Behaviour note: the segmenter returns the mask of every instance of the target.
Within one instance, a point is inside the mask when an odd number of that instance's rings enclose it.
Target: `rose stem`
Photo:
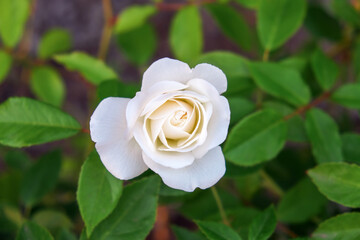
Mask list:
[[[229,220],[228,220],[222,204],[222,202],[216,189],[214,185],[212,188],[211,186],[212,195],[213,193],[214,198],[219,210],[222,220],[225,225],[230,226],[230,224]]]

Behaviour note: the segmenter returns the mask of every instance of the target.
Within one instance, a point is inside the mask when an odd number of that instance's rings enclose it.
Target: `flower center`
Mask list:
[[[182,110],[177,110],[179,111],[176,111],[170,120],[170,122],[173,126],[180,127],[184,125],[188,117],[188,116],[187,112]]]

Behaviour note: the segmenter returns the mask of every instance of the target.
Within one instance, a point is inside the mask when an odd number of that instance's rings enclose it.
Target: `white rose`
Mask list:
[[[186,64],[180,61],[167,58],[163,58],[153,63],[146,71],[143,76],[141,91],[132,99],[111,97],[103,100],[95,110],[90,121],[90,130],[92,139],[103,163],[109,172],[117,178],[125,180],[138,176],[149,168],[161,176],[164,183],[173,188],[191,192],[198,187],[204,189],[213,186],[225,174],[225,161],[220,145],[225,140],[227,135],[230,117],[229,105],[227,99],[221,95],[227,88],[227,79],[223,72],[216,67],[209,64],[200,64],[192,69]]]

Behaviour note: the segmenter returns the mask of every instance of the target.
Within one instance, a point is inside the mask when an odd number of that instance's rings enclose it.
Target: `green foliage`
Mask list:
[[[10,1],[6,0],[0,0],[0,33],[3,43],[8,47],[12,48],[16,46],[22,37],[26,22],[29,14],[30,8],[30,0],[14,0]]]
[[[252,34],[248,25],[239,13],[233,8],[227,4],[213,4],[208,4],[207,9],[211,14],[224,34],[237,44],[244,49],[249,50],[252,45]]]
[[[70,219],[62,212],[61,211],[49,210],[42,210],[35,213],[32,218],[32,221],[44,227],[49,230],[52,235],[57,236],[62,230],[69,229],[72,227],[72,223]]]
[[[70,34],[67,30],[58,28],[54,28],[56,29],[52,29],[45,33],[40,42],[38,48],[38,54],[40,58],[49,58],[56,54],[65,52],[71,49],[72,45],[72,39]]]
[[[57,151],[53,151],[43,156],[33,165],[26,171],[22,182],[21,189],[21,198],[23,202],[27,205],[32,205],[36,203],[46,194],[52,190],[55,186],[57,182],[61,166],[61,152]]]
[[[292,69],[273,63],[250,63],[249,66],[250,71],[257,85],[264,91],[274,96],[290,103],[296,106],[306,105],[310,100],[310,91],[308,87],[304,82],[300,74],[296,71]]]
[[[210,52],[202,55],[197,61],[197,63],[208,63],[218,67],[225,73],[228,81],[228,88],[225,94],[229,95],[233,95],[253,87],[253,83],[249,78],[250,76],[247,65],[247,60],[243,57],[234,53],[230,52],[222,51],[213,51],[215,52]]]
[[[139,27],[117,35],[117,42],[120,48],[124,54],[129,60],[135,64],[140,65],[144,65],[153,55],[156,49],[157,45],[157,39],[155,31],[150,24],[144,24]],[[146,39],[146,41],[143,40]]]
[[[259,3],[262,0],[234,0],[239,3],[245,7],[253,9],[256,9],[258,7]]]
[[[203,46],[203,42],[202,23],[199,11],[195,6],[190,6],[182,9],[178,11],[172,22],[170,32],[170,45],[173,52],[176,58],[183,61],[190,63],[194,61],[198,58],[202,51]]]
[[[216,1],[196,0],[149,1],[141,4],[101,0],[95,10],[87,11],[85,0],[74,4],[84,12],[73,17],[61,0],[56,4],[32,0],[0,0],[0,163],[0,239],[73,240],[134,240],[173,237],[180,240],[283,239],[360,239],[360,136],[359,132],[360,102],[360,0],[220,0]],[[90,115],[104,98],[132,98],[136,95],[139,101],[161,106],[169,91],[157,99],[146,99],[140,91],[142,76],[152,62],[163,57],[171,57],[185,62],[192,68],[201,63],[207,63],[219,68],[226,75],[227,89],[218,100],[225,104],[228,99],[231,114],[230,119],[217,118],[218,106],[212,95],[201,98],[206,116],[198,126],[207,130],[206,134],[193,135],[194,139],[205,140],[205,145],[220,145],[225,157],[226,172],[216,185],[217,193],[208,189],[198,189],[190,193],[167,186],[152,169],[157,171],[155,166],[133,179],[122,181],[111,175],[102,161],[126,159],[128,154],[101,144],[101,160],[94,147],[93,139],[102,138],[89,129]],[[107,144],[119,146],[129,140],[134,144],[139,140],[138,125],[128,130],[129,113],[143,118],[143,103],[131,109],[124,99],[123,106],[108,106],[102,127],[105,134],[116,133],[120,141],[107,135]],[[194,77],[194,70],[177,69],[174,78],[164,65],[156,78],[148,75],[144,79],[159,80],[164,72],[168,81],[184,77],[181,83],[185,84]],[[227,138],[212,128],[216,119],[230,120]],[[197,157],[192,164],[179,170],[195,173],[201,153],[194,144],[190,153]],[[223,90],[224,84],[217,73],[209,71],[201,76]],[[203,184],[216,169],[209,169],[197,182]],[[176,83],[159,84],[159,90],[165,90]],[[90,15],[94,26],[84,26]],[[145,155],[134,145],[129,150]],[[121,118],[115,124],[112,113]],[[62,18],[65,9],[70,18]],[[176,145],[177,139],[165,139]],[[128,165],[115,166],[126,170]]]
[[[318,240],[322,239],[331,240],[339,239],[346,240],[354,240],[360,238],[360,228],[359,224],[360,220],[360,213],[355,212],[351,213],[345,213],[331,218],[327,220],[320,224],[320,225],[315,231],[312,235],[314,239]]]
[[[10,71],[13,59],[12,59],[11,55],[10,55],[4,51],[1,51],[0,49],[0,67],[1,65],[0,72],[0,84],[3,81],[9,72]]]
[[[238,165],[245,166],[249,166],[270,160],[277,155],[279,151],[283,148],[286,139],[287,129],[286,123],[281,119],[281,115],[274,111],[264,110],[255,113],[245,118],[236,125],[231,131],[226,142],[224,149],[226,159]]]
[[[110,81],[105,81],[100,84],[97,89],[97,95],[99,100],[102,100],[108,97],[117,97],[132,98],[134,97],[136,92],[140,90],[140,86],[133,84],[125,84],[119,81],[115,80],[108,80]]]
[[[360,143],[360,136],[359,134],[351,133],[346,133],[341,136],[343,154],[344,158],[345,161],[353,163],[357,163],[360,164],[360,147],[359,149]]]
[[[315,74],[316,78],[316,79],[323,90],[328,90],[333,86],[336,81],[339,74],[339,69],[335,62],[333,61],[324,54],[321,50],[316,50],[311,59],[312,68]]]
[[[261,0],[258,9],[258,19],[257,30],[263,47],[267,50],[273,50],[277,48],[283,44],[298,30],[302,23],[305,17],[306,13],[306,0]]]
[[[25,223],[24,223],[17,235],[16,240],[52,240],[54,239],[48,231],[42,227],[33,222],[29,221]]]
[[[83,166],[80,174],[77,194],[77,198],[81,214],[84,220],[86,227],[87,236],[90,236],[95,227],[113,211],[117,204],[122,193],[122,181],[116,178],[109,173],[101,162],[101,161],[97,153],[93,151],[85,162]]]
[[[114,239],[122,239],[126,240],[139,239],[144,239],[150,231],[155,221],[158,194],[159,190],[159,178],[156,176],[152,176],[138,181],[125,187],[117,206],[111,214],[95,228],[89,240]]]
[[[264,240],[268,239],[272,235],[275,230],[277,221],[275,213],[274,208],[273,206],[268,207],[263,213],[259,214],[251,223],[250,229],[249,232],[249,240]]]
[[[148,18],[155,14],[156,13],[156,9],[154,6],[150,5],[133,5],[123,10],[119,15],[117,19],[118,19],[114,28],[114,30],[117,34],[121,34],[135,29],[141,26],[145,23],[147,22]]]
[[[316,215],[323,209],[326,202],[326,198],[322,195],[319,192],[309,179],[310,178],[305,178],[300,181],[288,191],[285,194],[279,203],[276,213],[279,220],[280,221],[288,223],[301,223],[306,221],[312,217]]]
[[[29,146],[49,142],[69,137],[75,135],[81,128],[78,122],[69,115],[49,105],[27,98],[11,98],[0,105],[0,143],[8,146],[17,147]]]
[[[346,107],[354,109],[360,109],[360,83],[349,83],[351,84],[346,84],[341,87],[335,91],[331,98],[332,98],[332,100]]]
[[[332,162],[336,162],[343,161],[343,158],[341,148],[341,140],[336,123],[331,117],[322,111],[318,109],[311,109],[306,115],[305,127],[312,147],[312,151],[315,158],[318,163]]]
[[[72,52],[74,53],[59,55],[55,56],[55,60],[61,64],[63,64],[66,68],[70,70],[79,72],[85,79],[94,84],[97,85],[106,80],[116,79],[117,77],[116,73],[102,61],[90,56],[85,53],[79,52]]]
[[[324,38],[335,42],[340,40],[342,36],[341,37],[342,30],[339,21],[327,12],[326,9],[315,4],[309,4],[308,6],[306,18],[304,24],[307,29],[317,38]]]
[[[360,186],[359,182],[360,176],[360,166],[353,164],[353,165],[345,163],[325,163],[327,164],[322,164],[308,171],[308,173],[311,178],[320,191],[322,193],[329,199],[345,206],[352,207],[360,207]]]
[[[39,99],[47,103],[60,107],[64,101],[65,95],[65,87],[63,81],[61,77],[53,68],[49,67],[37,67],[32,70],[30,81],[30,85],[33,92]]]
[[[203,234],[210,240],[241,240],[241,237],[230,227],[221,223],[212,222],[200,221],[196,221],[196,223]]]
[[[360,16],[359,14],[354,8],[351,4],[349,0],[332,0],[332,9],[337,16],[350,24],[360,26]]]
[[[190,240],[188,239],[195,240],[205,240],[206,238],[202,236],[202,235],[197,232],[193,232],[188,230],[184,228],[179,227],[174,225],[171,228],[175,235],[177,240]]]

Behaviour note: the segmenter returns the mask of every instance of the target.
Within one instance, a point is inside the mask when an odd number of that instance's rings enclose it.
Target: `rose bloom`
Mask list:
[[[193,70],[184,62],[167,58],[163,58],[153,63],[144,73],[141,90],[133,99],[114,97],[105,98],[98,106],[91,117],[90,124],[91,137],[100,156],[102,162],[110,173],[120,179],[127,180],[138,176],[149,168],[158,174],[166,185],[176,189],[191,191],[198,187],[202,189],[208,188],[215,184],[225,174],[225,161],[220,145],[226,138],[230,119],[230,111],[227,99],[220,95],[227,90],[227,78],[219,68],[205,63],[197,65]]]

